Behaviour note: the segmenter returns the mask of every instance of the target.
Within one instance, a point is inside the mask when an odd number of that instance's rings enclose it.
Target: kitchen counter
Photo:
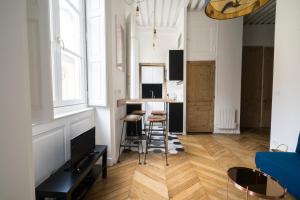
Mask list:
[[[126,104],[135,103],[153,102],[161,102],[170,103],[177,102],[176,100],[168,98],[142,98],[140,99],[130,99],[126,100]]]
[[[136,99],[121,99],[117,100],[117,106],[119,107],[126,108],[126,113],[127,115],[132,113],[133,111],[138,110],[144,110],[146,111],[146,115],[144,119],[146,119],[153,110],[163,110],[166,112],[167,124],[167,130],[173,132],[183,132],[183,102],[181,101],[176,100],[168,98],[162,98],[158,99],[150,98],[152,99],[146,98],[140,98]],[[163,103],[163,109],[161,103]],[[150,103],[149,105],[147,104]]]
[[[165,98],[141,98],[137,99],[123,99],[117,100],[117,103],[118,107],[121,106],[128,104],[137,104],[141,103],[139,104],[150,102],[155,102],[172,103],[182,103],[181,101],[173,100],[175,99]]]

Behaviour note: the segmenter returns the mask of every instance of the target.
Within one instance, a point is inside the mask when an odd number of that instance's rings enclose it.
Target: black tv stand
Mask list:
[[[93,184],[96,179],[98,175],[102,173],[102,178],[106,178],[107,174],[107,145],[96,145],[95,150],[93,154],[87,157],[85,161],[81,163],[79,172],[71,168],[69,162],[66,163],[47,179],[36,188],[36,199],[41,200],[47,197],[52,198],[61,199],[59,200],[83,199],[89,188]],[[102,156],[102,165],[96,163]]]

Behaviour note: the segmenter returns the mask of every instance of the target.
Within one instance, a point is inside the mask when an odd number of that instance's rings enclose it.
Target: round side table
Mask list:
[[[258,170],[244,167],[232,167],[234,168],[230,168],[227,172],[228,177],[227,186],[227,200],[228,200],[228,192],[229,182],[233,183],[234,186],[238,189],[246,193],[245,198],[247,200],[249,195],[265,199],[269,199],[274,200],[284,199],[286,193],[286,189],[283,188],[277,180],[270,176],[265,174]]]

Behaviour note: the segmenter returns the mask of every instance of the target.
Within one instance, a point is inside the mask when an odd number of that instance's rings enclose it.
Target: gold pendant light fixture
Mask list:
[[[205,12],[207,16],[214,19],[223,20],[235,18],[239,17],[244,16],[253,12],[254,12],[265,5],[270,1],[268,0],[206,0],[206,3]]]

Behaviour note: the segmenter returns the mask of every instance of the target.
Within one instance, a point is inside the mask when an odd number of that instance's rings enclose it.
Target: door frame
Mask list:
[[[186,133],[192,135],[190,134],[197,133],[211,133],[209,132],[188,132],[188,123],[189,119],[188,106],[188,95],[189,91],[188,87],[189,81],[188,83],[189,77],[189,75],[190,65],[194,63],[195,64],[207,64],[212,66],[212,71],[213,75],[212,79],[213,84],[212,91],[213,96],[212,99],[212,117],[211,121],[212,125],[212,134],[214,131],[214,122],[215,112],[214,114],[215,108],[215,89],[216,81],[215,83],[216,77],[216,72],[215,74],[216,68],[216,64],[215,60],[208,60],[204,61],[187,61],[186,76]]]
[[[166,67],[164,63],[139,63],[139,78],[140,76],[139,81],[139,98],[142,98],[142,67],[162,67],[163,69],[163,76],[164,80],[162,84],[162,97],[164,97],[167,92],[166,89],[167,91],[166,82]]]

